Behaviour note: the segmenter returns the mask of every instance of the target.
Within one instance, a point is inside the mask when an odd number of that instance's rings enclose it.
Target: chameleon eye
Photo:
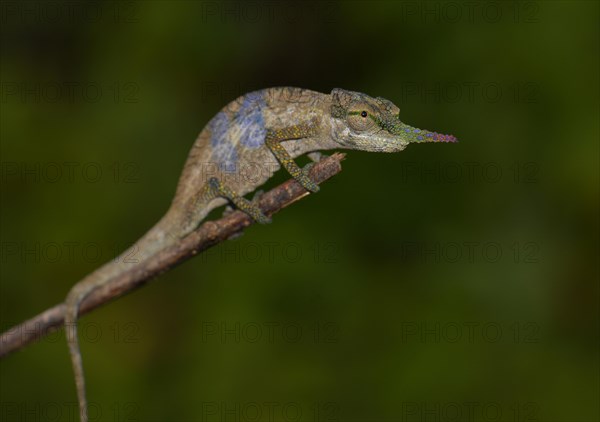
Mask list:
[[[371,111],[368,110],[361,107],[357,110],[348,114],[348,123],[351,128],[356,131],[368,131],[372,129],[376,125],[374,121],[371,117],[372,115]]]

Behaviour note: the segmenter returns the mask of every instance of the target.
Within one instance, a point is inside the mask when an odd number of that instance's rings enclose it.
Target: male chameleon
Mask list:
[[[307,177],[308,166],[302,169],[292,160],[303,154],[332,149],[349,149],[390,153],[404,150],[409,143],[438,142],[456,142],[456,137],[418,129],[404,124],[399,117],[400,109],[388,100],[342,89],[333,89],[330,95],[299,88],[279,87],[252,92],[240,97],[223,108],[200,133],[189,154],[179,181],[174,199],[165,216],[131,247],[136,253],[136,263],[132,264],[125,259],[127,252],[90,274],[72,288],[66,299],[65,324],[79,402],[81,422],[87,422],[87,407],[83,369],[76,327],[79,305],[94,290],[110,282],[113,278],[133,265],[142,265],[155,254],[175,243],[197,228],[210,211],[229,202],[260,223],[268,223],[271,219],[262,213],[254,201],[247,200],[242,196],[260,188],[281,165],[308,191],[317,192],[320,187]]]

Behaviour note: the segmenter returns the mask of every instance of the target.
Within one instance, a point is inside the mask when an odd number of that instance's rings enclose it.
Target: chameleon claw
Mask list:
[[[314,165],[316,163],[312,162],[304,166],[300,175],[297,180],[305,189],[314,193],[319,192],[320,187],[308,177],[310,170]]]
[[[307,185],[303,185],[306,189],[314,193],[316,193],[320,191],[320,187],[309,179],[307,182]]]
[[[243,209],[243,212],[247,213],[254,221],[260,224],[270,224],[272,221],[272,219],[261,212],[261,210],[257,207],[256,209],[252,209],[248,208]],[[234,212],[235,210],[234,208],[228,205],[225,209],[223,213],[223,217],[224,217]],[[243,231],[233,235],[230,239],[240,238],[243,234]],[[254,203],[256,201],[250,201]]]
[[[307,177],[302,177],[302,176],[296,180],[307,190],[311,192],[316,193],[320,191],[320,187],[310,179]]]
[[[266,224],[271,223],[272,220],[263,213],[257,205],[256,201],[250,201],[238,195],[228,187],[223,185],[217,178],[213,177],[208,180],[208,184],[213,191],[215,195],[224,197],[233,203],[237,209],[249,215],[252,219],[261,224]],[[224,215],[228,212],[226,208]]]
[[[248,213],[255,221],[256,222],[260,224],[269,224],[273,221],[272,220],[271,218],[267,216],[259,210],[257,211],[259,212],[248,212]]]
[[[260,198],[265,192],[262,190],[257,190],[252,197],[251,202],[256,210],[255,215],[250,215],[257,223],[262,224],[270,224],[272,221],[272,219],[264,214],[260,209],[258,205]]]

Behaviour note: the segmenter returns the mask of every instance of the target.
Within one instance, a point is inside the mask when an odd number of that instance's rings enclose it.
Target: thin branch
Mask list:
[[[156,254],[152,260],[140,266],[136,266],[114,278],[110,283],[96,290],[83,301],[80,307],[80,316],[143,285],[150,280],[211,247],[220,243],[253,224],[251,218],[239,210],[217,220],[206,222],[180,242]],[[63,326],[65,304],[61,303],[10,329],[0,336],[0,358],[18,350]],[[292,178],[261,196],[259,206],[265,214],[270,215],[309,194]],[[341,171],[341,162],[344,158],[344,154],[336,153],[315,164],[311,169],[309,174],[312,180],[319,184],[330,178]]]

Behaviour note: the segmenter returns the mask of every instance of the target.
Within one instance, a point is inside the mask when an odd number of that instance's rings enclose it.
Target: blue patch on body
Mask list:
[[[239,135],[239,144],[250,149],[255,149],[263,146],[266,134],[266,130],[262,110],[267,106],[262,91],[250,93],[245,96],[238,112],[231,119],[227,112],[221,111],[210,121],[208,125],[211,132],[210,142],[212,147],[211,160],[219,166],[220,170],[226,173],[234,173],[237,167],[239,156],[234,144],[237,144],[236,139],[232,139],[233,134]]]
[[[225,143],[227,140],[227,133],[230,126],[230,122],[227,113],[221,111],[210,120],[209,124],[209,128],[211,131],[211,145],[214,147],[221,143]]]
[[[250,93],[246,95],[240,108],[235,117],[235,122],[238,126],[241,133],[240,138],[240,143],[246,147],[252,149],[260,148],[264,143],[266,133],[265,122],[263,116],[263,110],[266,106],[262,91]]]
[[[236,170],[238,158],[237,152],[231,141],[229,134],[231,123],[227,113],[221,111],[209,122],[209,127],[211,131],[211,143],[212,149],[211,158],[211,162],[218,164],[220,170],[226,173],[234,173]]]

